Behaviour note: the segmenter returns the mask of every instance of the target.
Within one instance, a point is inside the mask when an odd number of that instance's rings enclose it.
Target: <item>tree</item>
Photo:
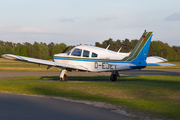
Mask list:
[[[27,56],[27,48],[26,47],[22,45],[20,48],[20,55],[23,56]]]
[[[32,51],[31,49],[32,53],[32,57],[34,58],[37,58],[42,59],[42,53],[40,51],[40,47],[39,43],[35,42],[34,43],[32,46]]]
[[[49,58],[48,45],[47,47],[46,43],[42,43],[42,41],[39,45],[39,49],[42,56],[42,59],[49,59]]]
[[[103,48],[102,44],[98,43],[100,42],[95,42],[95,46]]]
[[[131,40],[131,50],[135,47],[138,42],[138,40],[136,38],[135,40]]]
[[[6,46],[5,49],[5,53],[3,54],[14,54],[14,51],[12,47],[10,46]]]
[[[104,47],[102,48],[107,48],[108,45],[110,45],[109,49],[112,50],[113,50],[113,46],[112,48],[113,43],[113,39],[109,38],[108,40],[103,41],[102,46]]]
[[[122,52],[130,52],[131,50],[131,44],[129,40],[130,39],[126,39],[122,41],[123,49],[122,47]]]
[[[48,48],[49,58],[53,58],[53,53],[52,53],[54,45],[54,43],[52,42],[48,44]]]
[[[67,45],[63,43],[57,44],[59,43],[55,44],[52,51],[53,55],[58,53],[62,53],[63,51],[67,46]]]
[[[121,48],[122,50],[122,47],[121,40],[118,40],[113,42],[114,51],[119,52],[117,51]]]
[[[172,46],[173,50],[177,53],[177,60],[180,60],[180,46]]]

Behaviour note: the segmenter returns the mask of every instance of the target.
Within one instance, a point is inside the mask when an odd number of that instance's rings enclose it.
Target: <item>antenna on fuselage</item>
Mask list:
[[[122,48],[122,46],[118,51],[117,53],[119,53]]]
[[[108,49],[110,45],[111,44],[109,44],[106,49],[107,51]]]

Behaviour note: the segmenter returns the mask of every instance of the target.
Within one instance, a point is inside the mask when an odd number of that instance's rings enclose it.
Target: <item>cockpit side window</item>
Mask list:
[[[75,48],[71,54],[73,56],[81,56],[82,50],[82,49]]]
[[[97,54],[93,52],[92,51],[92,56],[90,57],[97,57],[99,55]]]
[[[86,50],[84,50],[83,53],[83,57],[89,57],[89,54],[90,52]]]

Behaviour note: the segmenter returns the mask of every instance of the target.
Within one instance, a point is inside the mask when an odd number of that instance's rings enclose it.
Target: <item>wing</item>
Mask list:
[[[2,55],[3,58],[13,60],[18,60],[32,63],[41,64],[49,66],[53,66],[63,68],[79,69],[86,69],[84,68],[79,67],[81,66],[76,66],[68,64],[60,63],[46,60],[38,59],[27,57],[20,56],[16,55],[9,54],[6,54]]]

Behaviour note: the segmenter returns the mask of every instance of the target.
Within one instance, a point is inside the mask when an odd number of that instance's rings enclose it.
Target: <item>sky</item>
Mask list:
[[[126,37],[130,40],[135,39],[139,39],[144,31],[145,30],[149,31],[153,31],[153,36],[152,40],[159,40],[172,46],[180,46],[180,40],[179,36],[180,32],[180,0],[5,0],[1,1],[0,8],[0,40],[18,43],[31,42],[29,43],[40,42],[44,42],[48,44],[51,42],[58,43],[64,43],[68,45],[74,45],[83,44],[94,45],[96,41],[101,43],[105,40],[111,38],[115,41],[118,39],[123,41]]]

